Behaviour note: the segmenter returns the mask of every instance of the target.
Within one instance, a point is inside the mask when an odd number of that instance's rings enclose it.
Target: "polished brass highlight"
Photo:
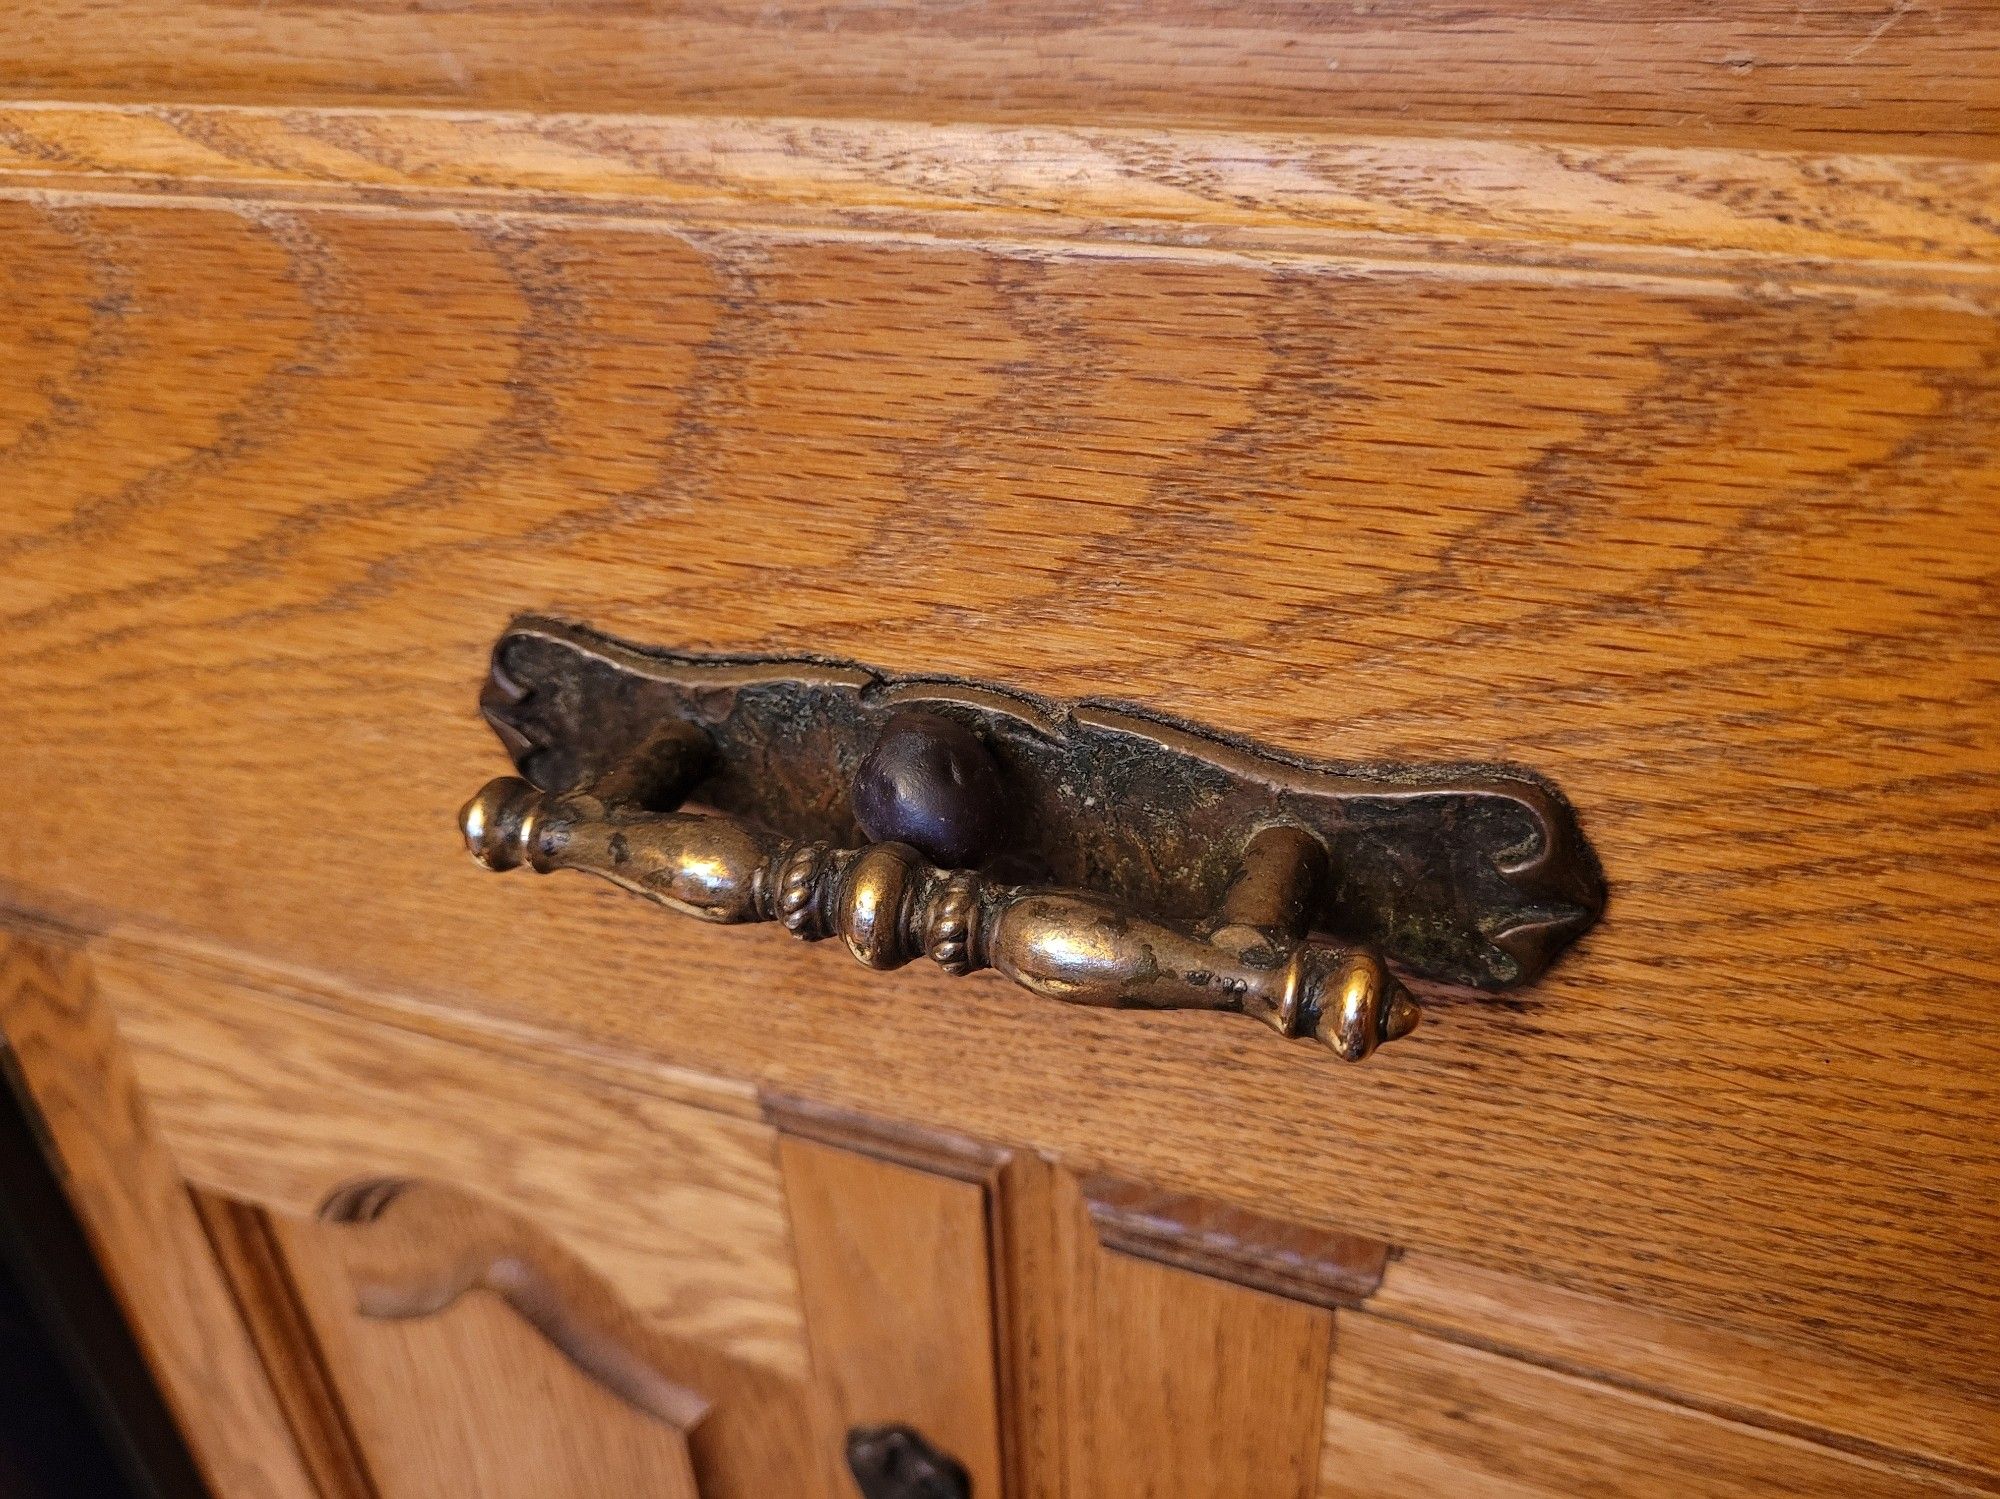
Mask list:
[[[886,679],[859,668],[798,661],[745,662],[641,652],[572,625],[524,619],[501,638],[483,706],[523,774],[493,780],[461,812],[466,844],[487,869],[583,870],[683,914],[719,924],[774,920],[805,941],[838,938],[860,964],[886,971],[925,957],[953,976],[991,969],[1039,996],[1092,1006],[1237,1012],[1355,1062],[1416,1027],[1419,1007],[1387,961],[1451,983],[1502,989],[1533,975],[1596,917],[1604,896],[1595,861],[1560,796],[1535,778],[1506,770],[1311,766],[1102,704],[1053,705],[966,684]]]
[[[461,824],[470,850],[487,869],[577,870],[599,876],[672,909],[716,923],[777,920],[806,941],[838,936],[858,961],[884,971],[926,955],[955,975],[991,968],[1038,995],[1068,1002],[1125,1008],[1214,1010],[1249,1014],[1288,1037],[1318,1040],[1352,1062],[1416,1027],[1418,1007],[1372,951],[1303,941],[1301,912],[1325,852],[1306,833],[1282,827],[1261,830],[1248,841],[1242,875],[1209,932],[1187,934],[1089,894],[991,883],[973,871],[940,869],[904,843],[878,843],[843,849],[787,842],[719,814],[653,812],[586,793],[550,795],[513,776],[490,782],[462,811]]]

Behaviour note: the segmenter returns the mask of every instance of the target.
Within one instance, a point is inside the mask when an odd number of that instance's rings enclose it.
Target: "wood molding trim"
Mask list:
[[[1661,0],[1648,6],[1470,5],[1448,0],[1408,0],[1391,8],[1262,6],[1243,0],[1122,0],[1081,10],[1040,0],[998,8],[883,7],[868,0],[726,0],[697,7],[474,0],[419,11],[362,0],[331,0],[303,9],[232,0],[73,0],[0,11],[0,93],[18,96],[223,100],[291,105],[393,99],[456,109],[699,110],[718,115],[799,111],[866,119],[1097,119],[1143,124],[1199,111],[1206,120],[1275,125],[1345,119],[1393,129],[1642,140],[1696,135],[1727,145],[1769,147],[1800,141],[1990,155],[2000,108],[2000,24],[1987,6],[1718,7],[1698,0]]]
[[[765,1117],[781,1133],[968,1182],[990,1187],[1015,1153],[1010,1149],[939,1129],[897,1121],[875,1119],[841,1107],[769,1091],[762,1096]]]
[[[925,1126],[873,1118],[843,1108],[772,1090],[761,1095],[765,1118],[785,1137],[831,1147],[881,1162],[931,1173],[979,1188],[985,1225],[988,1287],[994,1334],[1000,1461],[1008,1493],[1027,1499],[1060,1499],[1037,1485],[1055,1482],[1062,1460],[1060,1375],[1054,1362],[1064,1309],[1051,1301],[1053,1251],[1048,1239],[1053,1218],[1046,1194],[1055,1169],[1030,1153]]]
[[[1081,1187],[1093,1227],[1105,1248],[1327,1308],[1361,1306],[1379,1287],[1393,1250],[1387,1244],[1357,1234],[1278,1220],[1234,1205],[1144,1185],[1097,1172],[1082,1179]]]
[[[323,1353],[267,1215],[262,1209],[193,1187],[190,1196],[230,1285],[321,1499],[379,1499],[379,1491],[326,1366]]]
[[[332,1195],[320,1214],[322,1221],[347,1230],[335,1238],[357,1291],[357,1308],[363,1316],[387,1319],[419,1318],[441,1313],[473,1289],[491,1291],[580,1370],[638,1410],[683,1433],[692,1431],[710,1411],[707,1399],[663,1373],[648,1346],[651,1340],[643,1323],[593,1271],[549,1237],[468,1193],[442,1184],[394,1179],[356,1181]]]
[[[1031,240],[1100,238],[1115,223],[1120,247],[1152,245],[1185,253],[1335,253],[1357,258],[1606,269],[1663,276],[1793,273],[1805,281],[1952,279],[1983,286],[2000,267],[2000,231],[1980,207],[2000,197],[2000,163],[1901,156],[1329,133],[664,116],[563,116],[386,109],[0,103],[0,189],[346,202],[402,210],[478,209],[709,224]]]

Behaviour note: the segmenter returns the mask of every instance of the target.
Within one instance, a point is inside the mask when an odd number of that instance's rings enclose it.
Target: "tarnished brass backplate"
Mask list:
[[[723,658],[633,647],[573,623],[523,616],[498,639],[482,707],[525,778],[544,791],[563,792],[600,781],[672,719],[699,725],[714,744],[713,762],[690,800],[796,838],[859,842],[849,792],[858,766],[893,713],[917,705],[961,720],[983,737],[1003,773],[1008,802],[1004,833],[981,868],[1001,878],[1095,890],[1169,923],[1195,924],[1214,911],[1256,829],[1279,822],[1306,827],[1325,842],[1333,865],[1313,930],[1372,947],[1414,975],[1495,991],[1530,981],[1599,917],[1605,896],[1601,870],[1565,799],[1544,780],[1518,769],[1488,765],[1380,766],[1297,759],[1132,707],[1093,700],[1059,703],[963,680],[896,676],[820,658]]]

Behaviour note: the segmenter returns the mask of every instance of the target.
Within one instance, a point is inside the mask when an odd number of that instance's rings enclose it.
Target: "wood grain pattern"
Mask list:
[[[707,1499],[698,1489],[684,1435],[630,1405],[576,1368],[494,1297],[468,1297],[435,1317],[388,1322],[364,1318],[353,1311],[355,1292],[335,1243],[340,1228],[276,1218],[285,1259],[384,1499],[545,1499],[552,1495],[590,1495],[613,1499]]]
[[[1074,1177],[1040,1155],[926,1126],[888,1121],[849,1109],[769,1092],[762,1102],[768,1115],[790,1138],[966,1184],[981,1193],[990,1281],[1001,1455],[1009,1499],[1063,1499],[1069,1492],[1081,1384],[1076,1369],[1079,1307],[1077,1279],[1085,1245],[1095,1243]]]
[[[1413,258],[1608,263],[1669,274],[1724,266],[1769,275],[1921,277],[1981,288],[2000,257],[2000,233],[1989,208],[2000,196],[2000,163],[1879,153],[1727,150],[1708,145],[1633,145],[1287,131],[744,118],[439,113],[413,109],[306,110],[215,106],[0,105],[0,182],[10,188],[115,188],[318,201],[340,196],[413,209],[525,200],[517,206],[715,226],[738,219],[956,237],[1104,239],[1210,249],[1355,251]]]
[[[525,6],[487,0],[416,10],[378,0],[274,8],[247,0],[74,0],[57,10],[20,6],[0,18],[0,94],[293,103],[392,99],[547,110],[674,110],[907,118],[1323,120],[1350,116],[1399,128],[1463,125],[1497,133],[1674,135],[1725,144],[1836,139],[1989,154],[2000,116],[2000,25],[1984,4],[1848,0],[1715,7],[1696,0],[1668,0],[1639,9],[1527,0],[1501,7],[1423,0],[1388,7],[1237,0],[1126,0],[1082,8],[1055,0],[955,7],[880,6],[865,0],[722,0],[693,8],[654,0],[608,6],[580,0]]]
[[[1417,1252],[1398,1255],[1367,1305],[1368,1313],[1471,1346],[1628,1389],[1792,1437],[1806,1436],[1884,1464],[1926,1462],[1957,1482],[2000,1488],[2000,1403],[1936,1381],[1910,1379],[1867,1363],[1801,1355],[1795,1346],[1764,1342],[1628,1304],[1584,1296]]]
[[[1991,1135],[2000,1034],[1982,997],[1995,959],[1995,515],[2000,336],[1988,312],[1956,294],[1316,257],[594,222],[584,217],[128,201],[60,194],[6,204],[5,315],[14,359],[0,394],[12,776],[19,810],[0,876],[14,906],[166,929],[613,1051],[859,1104],[893,1112],[1275,1212],[1990,1394],[2000,1362],[2000,1148]],[[1119,694],[1301,749],[1367,758],[1511,758],[1547,771],[1574,794],[1615,886],[1608,923],[1518,1007],[1434,996],[1423,1041],[1347,1075],[1170,1017],[1064,1013],[988,986],[845,973],[779,935],[683,929],[574,881],[517,889],[463,865],[448,819],[497,759],[469,704],[493,630],[525,605],[700,649],[814,649],[1062,694]]]
[[[355,1309],[361,1316],[397,1321],[441,1315],[465,1295],[485,1290],[509,1307],[579,1370],[636,1409],[686,1436],[712,1413],[705,1397],[665,1372],[646,1322],[622,1303],[610,1286],[545,1232],[459,1188],[404,1179],[365,1179],[344,1185],[322,1208],[318,1220],[345,1230],[327,1237],[354,1287]]]
[[[1321,1308],[1090,1245],[1078,1274],[1074,1324],[1079,1342],[1080,1397],[1073,1417],[1071,1493],[1135,1499],[1231,1499],[1252,1494],[1273,1499],[1312,1499],[1318,1491],[1319,1452],[1334,1314]]]
[[[94,990],[88,961],[77,951],[0,933],[0,1021],[9,1073],[22,1084],[56,1153],[67,1188],[133,1331],[206,1479],[218,1492],[253,1499],[306,1499],[317,1494],[175,1165],[157,1137],[108,1011]]]
[[[1198,1499],[1311,1493],[1318,1462],[1331,1319],[1317,1307],[1107,1249],[1096,1233],[1098,1204],[1072,1174],[1031,1154],[903,1127],[871,1128],[862,1117],[775,1098],[768,1103],[790,1133],[783,1146],[821,1379],[831,1381],[838,1426],[850,1420],[844,1385],[858,1379],[873,1402],[860,1409],[902,1412],[930,1437],[984,1411],[997,1390],[1006,1494],[1022,1499],[1072,1495]],[[967,1394],[968,1370],[998,1354],[997,1382]],[[1272,1256],[1241,1253],[1235,1268],[1265,1276]],[[978,1494],[986,1464],[966,1458]],[[1297,1235],[1273,1241],[1280,1250],[1297,1246]]]
[[[1559,1290],[1544,1283],[1296,1224],[1094,1173],[1075,1184],[1099,1242],[1111,1249],[1315,1305],[1347,1308],[1454,1343],[1682,1406],[1688,1416],[1710,1415],[1787,1438],[1806,1439],[1900,1471],[1922,1470],[1931,1478],[2000,1492],[2000,1403],[1938,1384],[1920,1384],[1853,1361],[1816,1358],[1637,1307]]]
[[[954,1133],[931,1125],[884,1120],[853,1109],[768,1090],[759,1099],[765,1116],[787,1136],[986,1188],[993,1187],[1016,1157],[1012,1147]]]
[[[827,1403],[829,1432],[843,1433],[859,1425],[910,1424],[965,1467],[975,1495],[1006,1493],[995,1337],[996,1311],[985,1192],[982,1187],[789,1136],[779,1144],[819,1389]]]
[[[319,1499],[381,1499],[329,1371],[322,1348],[303,1306],[270,1217],[262,1209],[194,1188],[189,1194],[288,1424]]]
[[[539,1484],[532,1492],[597,1493],[595,1482],[643,1484],[649,1441],[627,1462],[618,1454],[634,1445],[627,1420],[610,1423],[600,1450],[579,1467],[565,1468],[569,1452],[592,1443],[596,1403],[564,1395],[574,1381],[549,1374],[546,1350],[558,1351],[578,1373],[686,1440],[666,1458],[665,1484],[683,1467],[703,1499],[820,1498],[822,1455],[832,1447],[805,1387],[662,1331],[630,1310],[599,1277],[533,1224],[490,1203],[432,1184],[411,1184],[365,1224],[343,1222],[320,1230],[211,1193],[193,1195],[324,1499],[366,1499],[409,1491],[440,1467],[453,1471],[449,1493],[505,1467],[504,1493]],[[482,1288],[541,1335],[547,1347],[523,1356],[521,1339],[492,1332],[491,1313],[447,1318],[444,1328],[409,1340],[382,1339],[352,1325],[356,1320],[441,1318]],[[359,1377],[384,1381],[408,1401],[384,1400],[371,1384],[358,1433],[353,1399],[335,1381],[356,1378],[355,1354],[370,1363]],[[481,1392],[468,1410],[459,1386],[466,1370],[452,1354],[484,1339],[479,1355],[502,1360],[473,1379]],[[500,1449],[461,1472],[448,1454],[491,1437]],[[338,1201],[381,1208],[380,1183],[360,1183]],[[412,1449],[427,1454],[412,1475],[406,1457]],[[551,1436],[550,1419],[577,1424]]]
[[[1397,1256],[1365,1303],[1368,1316],[1419,1328],[1436,1341],[1525,1361],[1569,1378],[1612,1383],[1650,1407],[1663,1402],[1678,1408],[1662,1421],[1700,1423],[1716,1416],[1731,1442],[1798,1441],[1835,1446],[1875,1467],[1983,1491],[2000,1487],[2000,1413],[1992,1403],[1848,1362],[1801,1357],[1798,1349],[1757,1343],[1716,1330],[1420,1254]],[[995,1288],[993,1303],[1009,1493],[1059,1495],[1067,1482],[1104,1483],[1101,1455],[1117,1438],[1136,1443],[1124,1399],[1107,1395],[1098,1338],[1118,1346],[1125,1327],[1095,1302],[1100,1249],[1091,1196],[1064,1171],[1004,1147],[902,1126],[875,1127],[859,1116],[786,1098],[765,1105],[788,1132],[808,1135],[837,1157],[854,1150],[949,1179],[932,1187],[984,1193]],[[283,1295],[244,1294],[286,1277],[261,1251],[251,1274],[240,1263],[263,1243],[245,1224],[271,1231],[260,1211],[198,1193],[204,1216],[247,1314],[260,1307],[277,1332],[259,1345],[282,1394],[317,1371],[310,1342],[289,1325]],[[1210,1216],[1232,1228],[1231,1254],[1205,1256],[1210,1273],[1254,1280],[1266,1260],[1318,1240],[1291,1226],[1224,1209]],[[743,1378],[744,1371],[677,1344],[676,1361],[695,1360],[703,1389],[729,1389],[725,1413],[764,1432],[773,1429],[772,1409],[800,1396]],[[796,1448],[776,1455],[738,1439],[714,1468],[718,1474],[782,1471],[796,1484]],[[341,1415],[330,1399],[287,1405],[303,1436],[334,1437],[308,1446],[340,1456]],[[881,1204],[864,1195],[839,1194],[819,1205],[874,1232]],[[1185,1281],[1164,1281],[1138,1320],[1149,1323],[1159,1300],[1209,1296]],[[486,1126],[501,1144],[538,1125],[497,1111]],[[821,1415],[801,1409],[777,1430],[817,1430]],[[142,960],[130,944],[119,944],[109,966],[115,974]],[[896,1320],[886,1317],[863,1341],[892,1338]],[[970,1196],[960,1203],[963,1234],[980,1232],[971,1222]],[[239,978],[238,1010],[261,1003]],[[837,1450],[837,1431],[812,1439],[823,1454]],[[1132,1377],[1114,1362],[1108,1388]],[[378,1044],[396,1046],[396,1031],[384,1029]],[[882,1396],[882,1408],[904,1408],[903,1401]]]
[[[992,1238],[1004,1441],[1008,1461],[1009,1499],[1071,1499],[1072,1452],[1081,1418],[1076,1406],[1080,1388],[1074,1373],[1077,1333],[1074,1283],[1082,1246],[1090,1237],[1070,1174],[1035,1153],[1012,1152],[989,1186],[989,1219]]]
[[[1324,1307],[1362,1305],[1381,1286],[1390,1246],[1360,1236],[1290,1223],[1238,1208],[1093,1172],[1080,1183],[1094,1230],[1105,1247]]]
[[[815,1425],[807,1390],[693,1345],[635,1312],[601,1276],[535,1223],[461,1189],[433,1182],[363,1180],[344,1186],[323,1208],[318,1221],[338,1228],[315,1241],[342,1266],[359,1317],[402,1321],[443,1316],[471,1292],[486,1291],[536,1331],[582,1375],[684,1438],[688,1470],[702,1499],[764,1499],[771,1494],[817,1495],[821,1456],[834,1445]],[[593,1493],[585,1477],[556,1470],[567,1490]],[[418,1409],[404,1419],[420,1426],[440,1419],[436,1409]]]
[[[200,1186],[296,1217],[310,1218],[338,1186],[368,1175],[426,1177],[482,1192],[537,1220],[609,1281],[632,1307],[667,1332],[802,1383],[806,1376],[804,1328],[773,1144],[768,1127],[530,1066],[460,1044],[377,1029],[323,1009],[307,994],[254,987],[204,968],[147,966],[115,952],[102,959],[103,979],[147,1097],[181,1169]]]
[[[1476,1350],[1456,1346],[1365,1316],[1337,1314],[1338,1327],[1320,1476],[1319,1499],[1399,1499],[1412,1494],[1476,1494],[1488,1499],[1547,1499],[1587,1493],[1617,1499],[1722,1499],[1755,1494],[1780,1494],[1805,1499],[1919,1499],[1975,1492],[1931,1474],[1869,1462]]]

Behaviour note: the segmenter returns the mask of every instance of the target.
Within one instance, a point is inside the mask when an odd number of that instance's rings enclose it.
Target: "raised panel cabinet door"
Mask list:
[[[263,1232],[276,1252],[274,1277],[259,1287],[237,1282],[251,1315],[273,1323],[263,1349],[272,1369],[298,1368],[288,1381],[301,1389],[318,1372],[327,1406],[294,1405],[294,1421],[319,1429],[323,1451],[341,1456],[321,1465],[324,1489],[343,1495],[453,1499],[705,1498],[725,1490],[719,1477],[699,1484],[690,1447],[695,1430],[713,1411],[684,1364],[671,1373],[629,1313],[599,1323],[604,1298],[551,1243],[518,1240],[495,1212],[425,1184],[402,1184],[400,1202],[362,1223],[275,1219],[214,1198],[207,1212],[248,1233]]]
[[[745,1117],[603,1087],[406,1033],[345,1027],[310,1004],[188,972],[91,961],[80,951],[13,937],[0,950],[0,1027],[87,1226],[207,1477],[220,1496],[681,1496],[685,1499],[831,1495],[839,1448],[811,1377],[772,1129]],[[176,1025],[162,1031],[148,1004],[175,1005]]]
[[[662,1496],[686,1499],[820,1492],[809,1390],[660,1332],[623,1303],[609,1284],[535,1225],[460,1190],[430,1182],[378,1180],[352,1183],[315,1221],[276,1218],[232,1205],[222,1214],[240,1231],[267,1236],[278,1272],[248,1302],[274,1325],[265,1346],[272,1366],[323,1372],[332,1408],[294,1413],[326,1434],[326,1447],[347,1446],[361,1492],[389,1496]]]

